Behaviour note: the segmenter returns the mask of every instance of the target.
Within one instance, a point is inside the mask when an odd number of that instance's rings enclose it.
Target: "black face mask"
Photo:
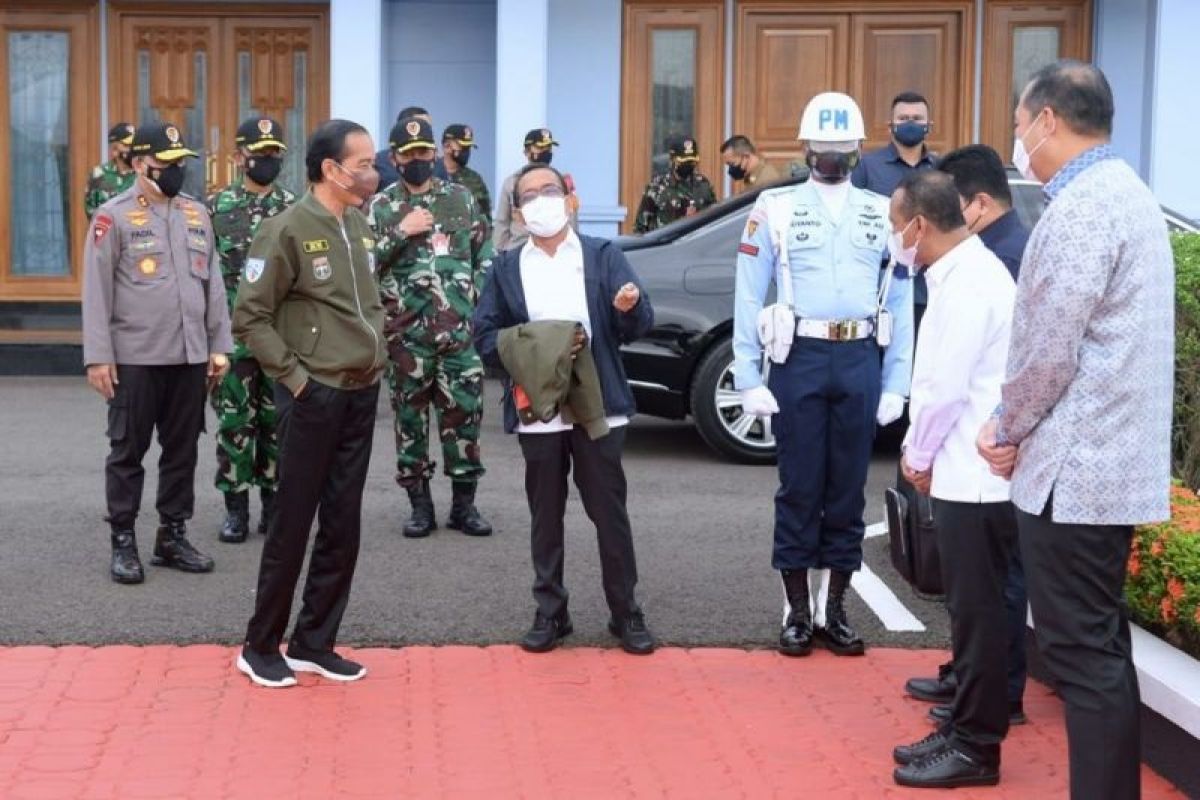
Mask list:
[[[694,174],[696,165],[691,162],[676,164],[674,169],[677,176],[682,179],[688,179]]]
[[[553,156],[553,152],[548,149],[532,155],[530,159],[532,163],[537,163],[545,165],[549,165],[551,163]]]
[[[268,186],[276,180],[283,166],[282,159],[270,156],[258,156],[247,159],[246,175],[253,181],[262,186]]]
[[[928,127],[926,124],[914,121],[906,121],[893,126],[893,135],[897,142],[906,147],[914,147],[924,141],[928,133]]]
[[[120,153],[117,160],[123,163],[128,167],[132,167],[132,161],[133,155],[131,150]]]
[[[860,160],[858,151],[844,152],[816,152],[810,151],[806,154],[805,162],[814,178],[825,183],[838,183],[848,178]]]
[[[451,153],[451,158],[459,167],[463,167],[467,166],[470,160],[471,152],[469,149],[463,149],[459,151]]]
[[[744,180],[747,174],[746,170],[738,164],[729,164],[727,168],[727,172],[730,178],[734,180]]]
[[[151,168],[148,172],[149,179],[155,183],[164,196],[168,198],[173,198],[178,195],[182,188],[186,175],[186,169],[182,162],[177,162],[163,168]]]
[[[400,171],[404,181],[411,186],[423,186],[432,176],[433,168],[433,164],[431,160],[423,160],[415,159],[400,167]]]

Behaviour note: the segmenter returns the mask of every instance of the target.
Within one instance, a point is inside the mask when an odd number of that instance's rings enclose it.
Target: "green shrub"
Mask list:
[[[1176,265],[1176,375],[1172,445],[1172,473],[1187,486],[1195,490],[1200,488],[1200,234],[1178,234],[1171,237]]]

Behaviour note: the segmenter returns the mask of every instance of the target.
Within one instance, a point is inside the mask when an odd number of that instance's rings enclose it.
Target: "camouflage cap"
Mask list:
[[[699,158],[698,147],[694,138],[687,136],[675,136],[668,140],[667,145],[668,151],[673,161],[680,162],[698,162]]]
[[[428,121],[417,117],[408,117],[398,121],[392,129],[389,136],[389,145],[394,152],[401,153],[414,149],[425,148],[435,149],[436,145],[434,141],[432,127]]]
[[[254,152],[271,147],[275,147],[285,151],[287,148],[283,141],[283,131],[278,122],[270,118],[262,117],[252,117],[241,123],[236,132],[235,141],[238,146]]]
[[[471,127],[463,124],[453,124],[446,127],[443,133],[442,142],[455,141],[461,146],[470,148],[477,147],[474,140],[473,131]]]
[[[135,126],[129,122],[119,122],[108,131],[107,140],[110,143],[119,143],[129,145],[132,143],[135,132]]]
[[[543,128],[530,130],[526,135],[524,141],[524,146],[529,147],[534,146],[544,148],[548,148],[559,144],[553,137],[549,129]]]
[[[171,123],[161,122],[153,122],[139,126],[134,135],[131,146],[133,156],[150,155],[162,161],[173,161],[186,157],[198,157],[195,152],[187,148],[177,127]]]

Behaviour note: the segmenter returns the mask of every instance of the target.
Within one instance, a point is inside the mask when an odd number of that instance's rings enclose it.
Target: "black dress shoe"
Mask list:
[[[608,624],[609,632],[620,639],[622,648],[625,652],[636,655],[646,655],[652,653],[657,646],[657,642],[646,626],[643,613],[638,611],[623,619],[619,620],[612,618]]]
[[[144,580],[144,572],[137,550],[135,534],[132,528],[113,532],[111,536],[112,553],[110,565],[110,575],[113,581],[122,584],[141,584]]]
[[[539,610],[535,616],[533,624],[519,643],[521,648],[528,652],[537,653],[543,653],[554,649],[560,640],[573,632],[573,627],[570,617],[565,611],[556,618],[545,617]]]
[[[893,755],[894,761],[900,765],[906,765],[924,759],[949,746],[949,740],[938,729],[924,738],[910,745],[901,745],[894,748]]]
[[[186,525],[182,522],[169,522],[158,527],[153,556],[151,563],[156,566],[161,566],[192,573],[206,573],[213,571],[214,563],[212,558],[199,552],[186,537]]]
[[[972,786],[991,786],[999,783],[999,767],[984,763],[967,755],[954,747],[947,746],[931,756],[894,769],[894,780],[899,785],[917,788],[954,788]]]
[[[919,677],[909,679],[905,685],[905,690],[910,696],[923,701],[943,704],[952,702],[955,696],[958,685],[952,662],[939,666],[938,676],[926,678]]]
[[[952,705],[935,705],[928,711],[928,716],[931,721],[940,726],[949,722],[952,715]],[[1028,721],[1021,702],[1010,703],[1009,710],[1009,726],[1022,725]]]

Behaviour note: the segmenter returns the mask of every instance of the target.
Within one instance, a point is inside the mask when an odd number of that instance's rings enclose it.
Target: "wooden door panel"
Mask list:
[[[663,161],[664,143],[655,135],[656,101],[661,102],[667,88],[676,88],[676,100],[690,92],[691,98],[683,109],[675,109],[692,119],[691,130],[670,132],[689,134],[697,139],[700,151],[700,171],[710,179],[719,196],[723,183],[720,179],[722,164],[718,150],[722,137],[722,122],[724,106],[723,3],[714,1],[687,4],[627,3],[625,7],[621,124],[621,201],[627,211],[626,224],[631,222],[656,160]],[[655,86],[655,37],[682,34],[691,42],[694,54],[688,64],[675,64],[685,72],[690,72],[690,78],[673,87]]]
[[[980,138],[982,142],[996,148],[1007,162],[1012,151],[1013,113],[1025,82],[1036,69],[1058,58],[1073,58],[1084,61],[1091,59],[1092,0],[1063,0],[1035,5],[1009,0],[991,0],[986,7],[984,24],[982,100]]]
[[[812,97],[823,91],[847,90],[849,72],[847,62],[849,19],[847,15],[795,14],[765,12],[743,7],[738,48],[738,77],[735,104],[736,132],[749,136],[766,159],[782,165],[799,155],[797,136],[800,112]]]
[[[917,91],[929,100],[934,125],[928,140],[930,148],[942,152],[970,138],[969,130],[961,127],[963,99],[972,89],[971,70],[963,70],[961,49],[963,18],[961,14],[951,12],[920,14],[863,14],[853,16],[853,45],[851,59],[851,90],[863,113],[867,132],[866,149],[883,147],[890,139],[891,102],[896,95],[907,90]]]

